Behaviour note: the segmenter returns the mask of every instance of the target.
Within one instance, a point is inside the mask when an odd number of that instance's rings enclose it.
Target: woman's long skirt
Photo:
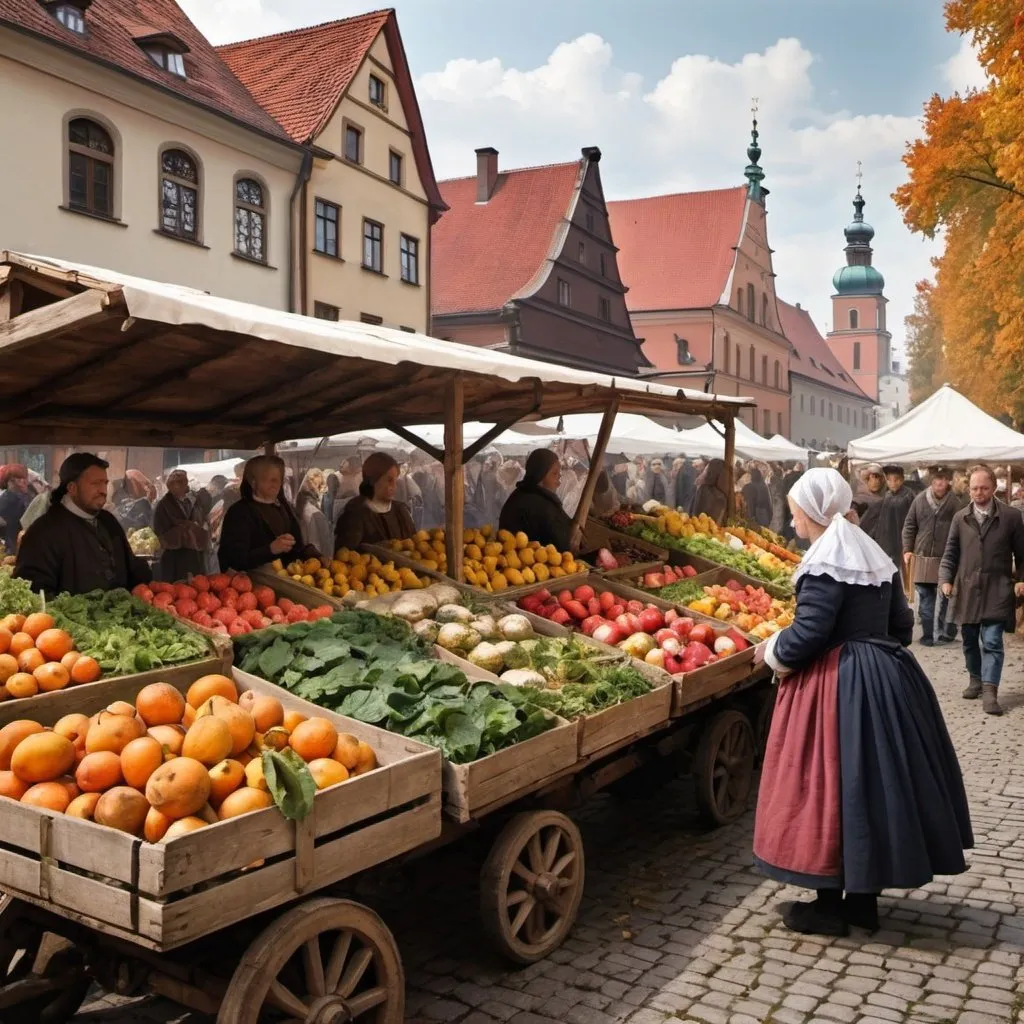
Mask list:
[[[755,866],[772,879],[815,889],[836,888],[855,893],[877,893],[886,888],[908,889],[920,887],[937,875],[952,875],[966,871],[963,851],[974,844],[962,774],[931,684],[910,652],[891,641],[850,641],[781,681],[767,745],[756,814],[754,845]]]

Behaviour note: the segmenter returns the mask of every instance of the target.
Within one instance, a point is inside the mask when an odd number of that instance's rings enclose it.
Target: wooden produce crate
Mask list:
[[[436,838],[440,832],[440,753],[432,748],[320,709],[262,680],[237,673],[238,685],[269,694],[305,714],[324,716],[372,745],[381,764],[378,769],[316,794],[313,812],[302,822],[289,822],[273,807],[224,821],[159,845],[97,824],[2,800],[3,845],[0,849],[0,890],[106,933],[157,951],[169,950],[364,870]],[[141,684],[128,678],[111,680],[109,689],[88,710],[93,712],[115,699],[133,700]],[[39,720],[48,724],[70,711],[84,710],[79,702],[51,703]],[[199,672],[168,679],[183,692]],[[73,690],[54,697],[77,697]]]
[[[614,529],[598,518],[588,517],[584,529],[583,549],[590,551],[606,547],[614,553],[616,547],[621,548],[628,546],[651,555],[650,561],[663,563],[669,560],[669,549],[651,543],[645,540]]]
[[[651,682],[652,690],[648,693],[591,715],[577,719],[578,733],[578,753],[580,758],[600,753],[604,754],[656,729],[669,721],[675,683],[675,679],[665,671],[629,657],[625,652],[577,633],[537,615],[516,608],[514,613],[525,615],[539,635],[555,637],[574,637],[581,642],[598,650],[610,658],[629,663]]]
[[[286,598],[306,608],[312,608],[328,605],[339,610],[344,607],[342,599],[330,596],[315,588],[294,580],[289,576],[281,576],[267,565],[248,573],[255,586],[269,586],[277,596]]]
[[[560,585],[571,582],[573,586],[580,585],[591,573],[590,566],[584,571],[549,580],[540,584],[536,583],[513,587],[491,593],[462,581],[458,581],[436,570],[425,569],[404,553],[394,552],[386,548],[373,545],[364,545],[363,550],[376,556],[383,561],[386,557],[397,565],[411,568],[419,575],[424,575],[436,580],[454,585],[482,599],[515,600],[541,586],[556,582]]]

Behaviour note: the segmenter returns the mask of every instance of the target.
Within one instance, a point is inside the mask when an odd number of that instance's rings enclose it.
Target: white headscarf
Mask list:
[[[846,584],[879,586],[891,582],[897,568],[889,557],[873,539],[846,518],[851,506],[852,492],[849,484],[836,470],[816,467],[804,473],[789,492],[789,498],[813,521],[827,528],[803,556],[794,576],[794,583],[802,574],[826,575]]]

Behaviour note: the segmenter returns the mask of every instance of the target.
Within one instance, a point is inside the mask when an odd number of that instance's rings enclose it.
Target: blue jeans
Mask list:
[[[1004,658],[1004,622],[985,622],[972,624],[962,624],[961,628],[966,668],[971,677],[980,679],[984,684],[999,685]]]
[[[949,600],[941,591],[937,584],[929,584],[917,583],[916,587],[919,616],[924,638],[933,639],[944,635],[952,639],[956,637],[956,627],[954,623],[947,623],[946,618]]]

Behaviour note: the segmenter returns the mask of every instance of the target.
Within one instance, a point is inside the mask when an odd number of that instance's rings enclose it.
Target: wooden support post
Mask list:
[[[605,411],[591,455],[589,472],[573,520],[573,536],[577,529],[582,530],[589,512],[598,477],[603,469],[603,461],[613,428],[619,405],[618,398],[613,398]]]
[[[464,483],[463,438],[464,387],[461,373],[455,373],[447,387],[444,428],[444,468],[447,571],[449,576],[460,583],[463,579]]]
[[[267,456],[274,456],[277,452],[276,442],[268,441],[263,444],[263,453]]]
[[[734,416],[730,415],[725,417],[725,438],[724,459],[726,467],[727,500],[726,511],[726,521],[732,520],[736,513],[735,474],[735,443],[736,433]]]

